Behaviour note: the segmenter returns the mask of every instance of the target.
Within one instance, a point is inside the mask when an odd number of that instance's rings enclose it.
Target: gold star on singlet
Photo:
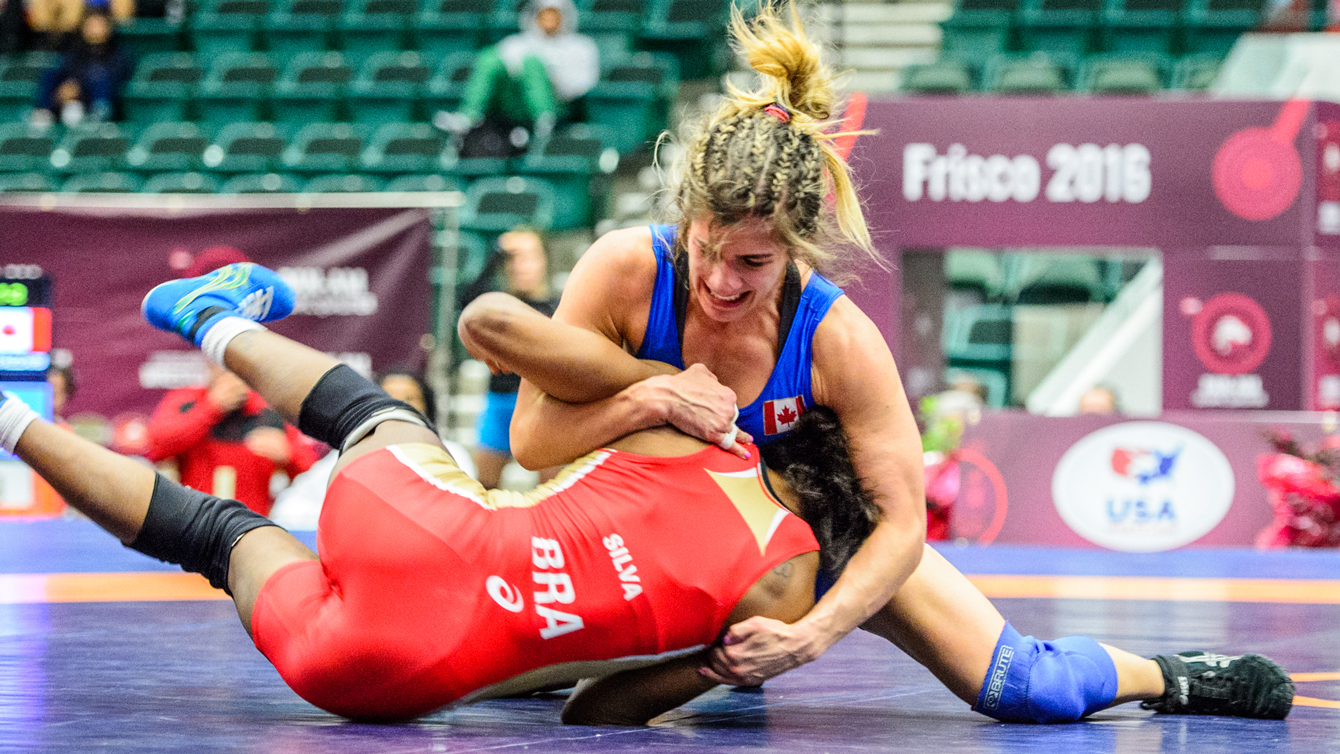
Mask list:
[[[754,535],[761,554],[765,553],[767,545],[782,520],[789,512],[778,505],[766,492],[755,468],[739,472],[720,473],[707,470],[708,474],[727,496]]]

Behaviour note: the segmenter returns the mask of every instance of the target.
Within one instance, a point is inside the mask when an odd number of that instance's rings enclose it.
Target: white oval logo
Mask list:
[[[1234,473],[1224,453],[1202,435],[1183,427],[1161,422],[1128,422],[1097,430],[1073,445],[1062,457],[1053,473],[1052,494],[1059,515],[1071,529],[1092,543],[1111,549],[1132,552],[1158,552],[1184,546],[1207,534],[1224,518],[1232,502],[1235,489]]]
[[[486,581],[486,589],[490,597],[502,607],[507,610],[518,614],[524,608],[524,600],[519,591],[502,578],[496,575],[491,575]]]

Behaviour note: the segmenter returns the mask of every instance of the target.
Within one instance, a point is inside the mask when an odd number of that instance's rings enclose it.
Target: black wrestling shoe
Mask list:
[[[1195,714],[1283,720],[1290,711],[1294,694],[1293,682],[1283,668],[1267,658],[1256,654],[1229,656],[1189,651],[1174,655],[1160,655],[1152,658],[1160,667],[1165,683],[1165,692],[1162,697],[1142,702],[1140,707],[1165,714]]]

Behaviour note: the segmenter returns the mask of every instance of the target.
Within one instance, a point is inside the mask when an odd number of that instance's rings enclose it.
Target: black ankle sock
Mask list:
[[[363,377],[346,365],[340,363],[322,376],[301,404],[298,420],[298,427],[300,431],[337,449],[342,448],[348,435],[378,412],[391,409],[405,409],[420,417],[431,430],[433,424],[414,408],[387,395],[384,390]]]
[[[243,535],[257,528],[275,525],[268,519],[253,512],[240,502],[216,497],[192,490],[158,475],[155,484],[146,518],[135,541],[127,546],[137,551],[163,561],[179,565],[186,571],[203,574],[213,586],[231,594],[228,588],[229,561],[232,548]]]

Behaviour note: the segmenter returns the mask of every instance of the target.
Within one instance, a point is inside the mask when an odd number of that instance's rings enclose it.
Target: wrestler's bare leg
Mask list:
[[[886,638],[928,669],[955,694],[970,705],[976,704],[1005,620],[978,588],[933,548],[926,547],[919,566],[890,602],[862,626],[866,630]],[[1113,704],[1159,697],[1165,692],[1162,674],[1155,662],[1106,645],[1102,645],[1116,666],[1118,681],[1117,695]]]
[[[303,402],[322,376],[340,362],[327,354],[269,331],[246,331],[230,341],[224,355],[225,366],[255,390],[287,421],[296,425]],[[281,528],[267,527],[247,532],[233,549],[230,564],[229,583],[243,623],[250,629],[251,610],[262,586],[275,571],[293,561],[294,550],[285,546],[288,540],[300,547],[308,560],[317,556]],[[374,432],[342,454],[335,467],[334,474],[354,459],[368,452],[391,444],[417,442],[441,445],[440,438],[429,429],[406,422],[388,421],[378,426]]]

